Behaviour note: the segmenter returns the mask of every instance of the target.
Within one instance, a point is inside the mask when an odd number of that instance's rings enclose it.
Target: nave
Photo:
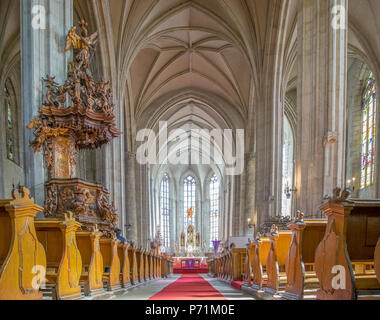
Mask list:
[[[238,297],[255,299],[332,300],[380,299],[380,153],[378,149],[380,114],[377,92],[380,75],[380,0],[0,0],[0,90],[0,175],[0,300],[83,299],[162,299],[189,298],[220,299]]]
[[[225,282],[205,274],[171,274],[168,278],[159,280],[152,283],[135,288],[122,295],[116,295],[111,299],[118,300],[194,300],[253,300],[254,298],[250,295],[236,289]]]

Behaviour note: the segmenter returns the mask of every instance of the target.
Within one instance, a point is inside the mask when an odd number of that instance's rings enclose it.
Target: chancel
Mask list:
[[[380,158],[378,150],[380,113],[377,93],[380,75],[380,0],[98,0],[0,0],[0,300],[226,300],[380,300]],[[162,314],[177,317],[179,309],[154,305],[145,314]]]

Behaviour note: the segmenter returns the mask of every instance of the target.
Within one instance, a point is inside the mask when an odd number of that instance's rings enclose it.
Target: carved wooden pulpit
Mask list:
[[[82,32],[77,33],[77,27],[72,28],[67,37],[65,51],[73,48],[75,57],[69,68],[67,80],[62,84],[56,82],[55,77],[47,75],[43,80],[47,89],[45,99],[39,110],[39,117],[32,120],[28,126],[29,129],[34,129],[35,140],[30,143],[35,152],[43,151],[46,169],[48,169],[48,180],[45,185],[45,216],[62,219],[67,211],[73,211],[76,220],[82,224],[83,228],[90,231],[95,224],[99,225],[99,230],[106,236],[110,237],[118,220],[118,216],[114,206],[110,201],[108,192],[102,185],[91,183],[75,178],[76,168],[76,158],[79,151],[99,148],[121,134],[115,125],[114,107],[110,83],[102,80],[96,82],[90,71],[91,58],[95,55],[95,47],[97,40],[97,32],[89,36],[86,22],[82,21],[78,24]]]

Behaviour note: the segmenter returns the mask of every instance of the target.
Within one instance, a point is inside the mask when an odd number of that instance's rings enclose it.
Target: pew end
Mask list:
[[[12,199],[6,200],[0,200],[0,300],[38,300],[42,299],[43,295],[40,287],[44,280],[43,275],[46,269],[46,253],[36,234],[34,219],[37,213],[43,210],[40,206],[36,205],[27,188],[21,186],[20,190],[15,189],[12,193]]]
[[[47,262],[47,270],[46,274],[47,282],[47,290],[45,290],[45,296],[51,297],[58,300],[74,300],[83,298],[80,285],[79,283],[82,271],[82,259],[77,245],[76,236],[76,231],[80,228],[81,224],[74,220],[72,212],[65,214],[65,220],[49,219],[36,220],[35,224],[37,232],[37,237],[45,249]]]

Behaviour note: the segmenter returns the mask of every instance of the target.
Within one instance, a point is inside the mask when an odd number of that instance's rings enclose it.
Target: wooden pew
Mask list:
[[[353,264],[374,266],[375,252],[376,247],[380,234],[380,200],[367,200],[349,199],[350,194],[349,190],[342,191],[336,188],[333,193],[333,197],[321,206],[321,209],[328,218],[328,222],[324,236],[319,245],[316,252],[316,271],[320,284],[320,288],[317,293],[317,299],[326,300],[354,300],[364,296],[365,299],[380,298],[380,283],[377,279],[373,268],[368,272],[362,272],[366,269],[358,268],[353,268]],[[339,283],[337,283],[336,279],[339,279]]]
[[[35,225],[37,232],[37,237],[45,249],[47,261],[46,284],[49,290],[46,294],[51,294],[52,298],[57,300],[76,299],[80,299],[83,297],[79,283],[82,271],[82,259],[77,245],[76,236],[76,231],[82,225],[73,219],[73,212],[68,212],[65,216],[65,220],[51,219],[35,220]]]
[[[143,283],[144,281],[144,260],[143,253],[141,248],[138,248],[136,251],[137,266],[138,274],[138,279],[139,283]]]
[[[119,243],[118,248],[118,252],[121,268],[120,279],[122,288],[127,288],[131,287],[131,278],[130,280],[131,270],[129,258],[129,247],[128,243]]]
[[[214,258],[214,262],[215,268],[214,266],[215,270],[215,277],[218,278],[219,276],[219,258],[217,257]]]
[[[246,252],[244,264],[244,272],[242,276],[244,283],[242,287],[243,290],[243,287],[247,288],[251,286],[252,284],[251,279],[252,281],[252,265],[254,254],[254,249],[255,247],[253,242],[249,239],[248,238],[248,242],[246,246]]]
[[[104,270],[103,277],[103,281],[108,291],[116,291],[121,289],[120,272],[121,268],[119,256],[118,251],[119,240],[115,236],[112,238],[100,238],[100,248],[103,259]]]
[[[374,261],[374,266],[377,279],[380,283],[380,237],[379,239],[375,250]]]
[[[208,259],[207,260],[208,270],[208,274],[213,277],[217,276],[216,275],[216,259],[210,258]]]
[[[158,259],[159,259],[158,262],[158,277],[161,278],[162,274],[162,256],[159,256]]]
[[[103,258],[100,249],[100,238],[102,234],[99,230],[97,226],[95,226],[92,232],[84,231],[78,231],[76,234],[78,248],[82,259],[82,272],[80,282],[83,287],[84,294],[87,296],[98,296],[104,294],[103,274],[104,270],[103,263]]]
[[[225,261],[225,257],[223,254],[219,259],[219,277],[217,278],[222,278],[224,274]]]
[[[170,259],[169,264],[169,275],[172,275],[173,274],[174,260]]]
[[[162,265],[161,274],[161,278],[167,278],[168,274],[168,259],[166,257],[162,257]]]
[[[156,279],[157,278],[156,269],[156,257],[154,252],[152,252],[152,269],[153,279]]]
[[[154,269],[153,258],[153,254],[150,250],[149,255],[149,276],[150,280],[153,280],[154,278]]]
[[[221,279],[227,279],[228,271],[228,251],[227,251],[225,252],[224,252],[221,258]]]
[[[224,253],[220,258],[220,278],[223,278],[225,276],[226,268],[226,254]]]
[[[156,279],[160,278],[159,271],[159,256],[157,255],[155,255],[155,273]]]
[[[230,274],[230,250],[228,250],[224,258],[224,268],[223,279],[227,281],[229,280]]]
[[[324,234],[327,223],[327,220],[319,219],[311,220],[304,220],[304,214],[297,210],[294,220],[287,225],[292,232],[292,237],[290,247],[287,254],[285,267],[286,271],[286,279],[287,283],[285,288],[285,292],[281,293],[282,299],[293,300],[298,300],[303,299],[306,290],[310,290],[312,291],[319,287],[319,283],[314,269],[315,267],[315,251]]]
[[[12,196],[13,199],[7,200],[0,200],[0,300],[33,300],[42,299],[42,293],[39,288],[44,279],[43,273],[46,269],[46,256],[44,248],[37,238],[34,222],[35,215],[44,209],[34,203],[34,199],[29,197],[30,191],[23,186],[20,191],[13,189]]]
[[[243,280],[242,276],[244,273],[245,260],[246,260],[247,253],[245,248],[233,248],[231,254],[231,271],[232,277],[231,281],[239,281]]]
[[[248,255],[245,260],[245,264],[244,285],[242,286],[242,290],[259,298],[259,299],[264,298],[266,299],[278,293],[280,285],[284,286],[286,281],[285,270],[285,263],[286,257],[290,244],[291,232],[287,231],[278,231],[277,227],[273,225],[270,233],[263,237],[259,233],[253,242],[249,241],[247,245],[246,251]]]
[[[280,287],[283,287],[286,283],[285,265],[286,261],[286,257],[290,247],[292,233],[289,231],[280,231],[276,225],[273,225],[270,231],[266,236],[269,239],[270,243],[269,251],[267,256],[266,265],[267,283],[265,287],[265,293],[273,296],[279,293]]]
[[[264,279],[267,277],[264,274],[266,264],[266,260],[269,250],[269,238],[263,238],[259,233],[256,237],[255,241],[251,242],[247,244],[246,252],[248,252],[248,261],[246,258],[245,273],[245,283],[242,287],[242,290],[248,293],[256,296],[259,291],[262,291]],[[246,273],[251,272],[250,275]],[[249,263],[249,265],[246,264]]]
[[[131,245],[128,250],[128,255],[130,263],[130,268],[131,272],[130,273],[130,280],[132,285],[135,286],[139,284],[138,279],[138,269],[136,253],[136,249],[134,245]]]
[[[144,250],[144,267],[145,265],[144,271],[145,277],[145,281],[147,281],[151,280],[150,278],[150,274],[149,267],[150,269],[149,262],[149,252],[146,250]]]
[[[269,238],[264,238],[259,233],[253,243],[254,247],[254,255],[252,261],[252,272],[253,276],[252,280],[252,284],[250,288],[255,293],[261,291],[263,287],[264,278],[263,267],[266,267],[266,259],[268,255],[270,244]]]

